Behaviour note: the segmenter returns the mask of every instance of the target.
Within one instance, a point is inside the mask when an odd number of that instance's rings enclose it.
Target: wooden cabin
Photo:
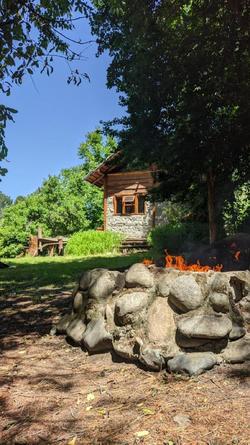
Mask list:
[[[133,171],[126,171],[124,167],[115,162],[119,157],[116,152],[94,170],[89,173],[84,179],[90,183],[104,190],[104,230],[120,232],[129,238],[140,239],[145,239],[150,230],[157,224],[163,221],[162,208],[162,204],[154,204],[147,199],[147,196],[154,183],[153,170]]]

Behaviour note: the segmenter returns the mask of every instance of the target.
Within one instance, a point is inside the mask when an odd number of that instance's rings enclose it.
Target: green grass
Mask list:
[[[114,255],[83,257],[72,257],[68,256],[58,257],[27,257],[16,259],[4,259],[5,263],[16,267],[14,268],[0,269],[0,293],[5,294],[9,292],[23,292],[26,290],[38,290],[41,288],[49,288],[53,289],[60,288],[73,288],[82,272],[89,269],[100,267],[114,269],[126,268],[136,262],[141,261],[144,256],[143,252],[129,255]]]

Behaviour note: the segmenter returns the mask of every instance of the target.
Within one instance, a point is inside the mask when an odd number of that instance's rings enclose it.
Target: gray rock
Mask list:
[[[125,273],[123,273],[116,271],[110,271],[110,275],[114,277],[115,283],[115,289],[118,291],[122,290],[125,286]]]
[[[246,334],[246,329],[242,326],[238,326],[238,325],[233,323],[233,327],[229,335],[229,339],[233,341],[234,340],[236,340],[242,337]]]
[[[136,360],[138,357],[139,348],[134,338],[123,337],[118,340],[113,340],[113,348],[116,354],[121,357],[127,360]]]
[[[200,287],[195,280],[191,275],[183,275],[176,278],[172,284],[170,288],[169,297],[169,301],[182,312],[185,312],[196,309],[202,305],[204,300]]]
[[[204,345],[210,341],[209,339],[199,338],[195,338],[187,337],[177,332],[176,337],[176,342],[180,347],[189,349],[197,348]]]
[[[112,349],[112,335],[106,330],[105,325],[104,318],[99,319],[90,321],[83,336],[83,342],[87,349],[91,352],[103,352]]]
[[[230,276],[227,274],[223,272],[217,272],[214,276],[214,277],[211,284],[211,290],[216,293],[221,293],[228,294],[230,291],[230,287],[229,280]]]
[[[80,343],[83,337],[83,335],[86,329],[86,326],[81,319],[77,318],[73,320],[72,320],[68,326],[66,332],[67,336],[71,338],[75,343]]]
[[[186,415],[179,414],[174,417],[173,418],[174,422],[178,424],[180,427],[185,428],[191,423],[190,417]]]
[[[174,279],[178,277],[179,273],[179,271],[175,270],[166,270],[162,276],[160,276],[157,287],[157,289],[160,295],[164,297],[168,297],[169,296],[170,288],[172,284]]]
[[[60,334],[65,334],[68,326],[69,326],[70,322],[75,318],[75,315],[71,313],[69,314],[65,314],[59,321],[56,326],[56,332]]]
[[[117,301],[115,307],[115,316],[118,322],[118,323],[125,324],[131,321],[131,315],[137,313],[147,306],[149,302],[149,295],[145,292],[140,291],[136,292],[129,292],[122,295]]]
[[[243,298],[247,296],[250,292],[250,271],[248,270],[242,271],[244,270],[240,271],[228,272],[230,285],[233,292],[233,297],[235,301],[235,302],[239,302]]]
[[[81,277],[79,282],[79,286],[80,290],[87,290],[103,273],[107,271],[107,269],[99,268],[95,268],[97,269],[90,270],[83,273]]]
[[[85,304],[86,298],[86,296],[84,299],[84,295],[80,292],[78,291],[75,296],[74,298],[73,305],[73,311],[76,313],[80,313],[83,309]]]
[[[218,312],[228,313],[230,306],[229,299],[228,295],[227,295],[223,293],[214,292],[210,295],[209,299],[210,303],[215,311]]]
[[[250,323],[250,294],[245,297],[239,302],[239,308],[242,315],[244,319],[247,323]]]
[[[250,360],[250,333],[245,336],[235,341],[229,342],[227,347],[223,352],[221,356],[226,362],[233,363],[242,363],[242,362]]]
[[[166,299],[161,297],[157,297],[153,302],[148,311],[147,326],[146,330],[149,343],[157,348],[164,348],[172,357],[180,351],[175,341],[176,333],[176,327],[174,319],[173,311],[170,307]]]
[[[126,286],[129,287],[142,287],[149,288],[153,286],[154,285],[154,281],[153,276],[148,269],[143,263],[137,263],[133,265],[132,265],[127,272],[126,277]]]
[[[161,349],[144,348],[141,352],[139,357],[139,361],[147,368],[151,370],[158,371],[164,368],[165,366],[165,361],[162,355],[161,354]]]
[[[217,359],[216,355],[211,352],[195,352],[193,353],[185,353],[178,355],[172,359],[168,361],[167,365],[169,370],[172,372],[183,373],[187,373],[190,375],[198,375],[202,373],[206,370],[210,369],[217,363]]]
[[[224,337],[228,335],[232,329],[232,322],[227,316],[220,314],[214,315],[200,315],[188,316],[183,318],[179,320],[177,324],[179,332],[183,335],[187,337],[214,339],[219,339]]]
[[[115,289],[116,285],[116,279],[115,275],[107,271],[104,271],[93,283],[89,288],[88,293],[90,298],[98,300],[103,299],[112,294],[112,293]]]

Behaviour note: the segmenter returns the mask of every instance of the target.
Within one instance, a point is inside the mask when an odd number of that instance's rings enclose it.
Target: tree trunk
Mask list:
[[[207,180],[208,190],[208,209],[209,229],[209,239],[211,245],[216,239],[217,233],[216,216],[215,195],[215,178],[213,174],[211,167],[208,172]]]

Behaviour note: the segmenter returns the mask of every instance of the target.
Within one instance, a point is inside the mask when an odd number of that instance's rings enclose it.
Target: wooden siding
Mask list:
[[[106,190],[106,196],[108,197],[112,196],[117,195],[117,196],[126,194],[127,195],[132,195],[136,193],[140,193],[147,194],[150,189],[153,185],[153,177],[151,171],[136,171],[132,172],[111,173],[107,175]]]

